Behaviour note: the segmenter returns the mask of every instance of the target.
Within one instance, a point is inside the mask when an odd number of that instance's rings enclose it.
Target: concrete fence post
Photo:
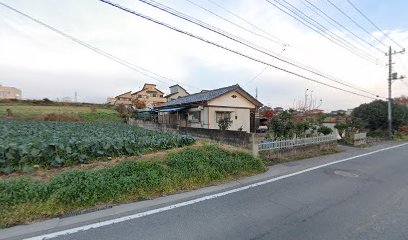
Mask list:
[[[252,145],[251,147],[253,156],[258,157],[259,155],[258,143],[256,138],[256,134],[255,133],[251,133],[251,145]]]

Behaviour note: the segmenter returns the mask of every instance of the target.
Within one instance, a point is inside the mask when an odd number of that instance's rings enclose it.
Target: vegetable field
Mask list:
[[[194,138],[168,133],[162,133],[143,129],[119,123],[109,122],[59,122],[4,120],[0,120],[0,167],[4,173],[12,172],[17,169],[23,169],[32,165],[51,166],[55,167],[80,163],[85,163],[91,160],[98,158],[139,155],[147,151],[153,151],[161,149],[166,149],[188,145],[194,142]]]

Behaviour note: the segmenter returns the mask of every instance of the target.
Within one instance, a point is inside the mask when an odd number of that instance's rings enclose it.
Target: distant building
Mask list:
[[[161,90],[157,89],[155,84],[150,84],[146,83],[141,90],[138,91],[130,95],[134,99],[138,99],[144,101],[148,107],[154,106],[158,106],[163,103],[167,102],[167,100],[164,96],[164,94]]]
[[[310,115],[315,115],[324,113],[324,110],[318,109],[313,109],[306,112],[306,113]]]
[[[21,99],[22,97],[22,92],[21,90],[14,87],[9,87],[0,85],[0,99]]]
[[[348,116],[349,116],[353,113],[351,112],[355,109],[347,109],[346,114]]]
[[[132,92],[130,91],[119,95],[115,97],[114,105],[124,105],[128,106],[132,105]]]
[[[106,104],[111,105],[115,105],[116,98],[112,97],[108,97],[106,103]]]
[[[174,100],[178,98],[188,96],[189,94],[184,88],[177,84],[170,87],[170,94],[166,95],[165,97],[167,100],[167,102]]]
[[[73,101],[72,100],[71,97],[63,97],[61,100],[61,102],[69,103]]]
[[[275,107],[273,110],[273,112],[278,113],[280,113],[284,111],[284,108],[280,107]]]
[[[331,111],[330,114],[333,115],[344,115],[348,112],[345,110],[337,110],[335,111]]]

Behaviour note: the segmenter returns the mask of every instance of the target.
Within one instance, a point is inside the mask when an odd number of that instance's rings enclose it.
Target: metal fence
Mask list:
[[[328,142],[337,141],[337,137],[334,133],[329,135],[321,136],[306,138],[297,138],[290,140],[275,141],[271,141],[265,142],[258,144],[258,150],[261,151],[268,150],[281,149],[294,148],[292,147],[304,146]]]

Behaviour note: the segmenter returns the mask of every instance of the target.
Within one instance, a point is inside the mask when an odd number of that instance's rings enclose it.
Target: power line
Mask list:
[[[351,43],[344,38],[334,33],[319,22],[315,20],[307,15],[302,11],[297,8],[292,4],[286,1],[287,0],[281,0],[284,2],[301,15],[306,17],[308,19],[315,23],[315,24],[319,26],[325,31],[336,37],[336,39],[340,39],[343,42],[351,46],[352,46],[352,48],[358,49],[358,48],[354,46],[355,45]],[[378,48],[373,45],[375,49],[379,51],[383,54],[385,53]]]
[[[379,31],[387,38],[391,40],[394,43],[401,48],[405,48],[399,44],[387,34],[386,34],[365,14],[354,5],[350,0],[345,0],[361,15],[370,23]]]
[[[365,32],[374,39],[384,46],[387,47],[383,42],[376,37],[374,36],[366,29],[358,23],[346,13],[344,11],[331,1],[329,0],[326,1],[335,8],[346,17],[351,21],[357,26]]]
[[[235,13],[229,10],[216,2],[212,0],[206,0],[209,2],[213,4],[223,10],[234,16],[239,19],[243,21],[254,28],[263,33],[273,38],[274,38],[283,43],[285,41],[280,40],[280,39],[273,35],[272,35],[266,31],[259,27],[247,20]],[[289,46],[289,44],[286,44],[286,46]]]
[[[279,60],[283,62],[301,69],[342,85],[370,94],[374,96],[378,96],[363,89],[358,88],[354,87],[347,83],[338,80],[327,75],[314,70],[309,67],[305,67],[300,65],[284,59],[272,54],[267,50],[252,43],[244,39],[240,38],[225,31],[208,24],[197,19],[184,14],[162,4],[156,2],[152,0],[138,0],[140,1],[165,12],[182,19],[206,29],[216,33],[220,35],[243,45],[264,54]]]
[[[260,63],[264,64],[279,70],[293,75],[313,82],[335,89],[342,91],[359,96],[368,98],[375,99],[375,98],[348,90],[337,87],[317,80],[288,70],[268,63],[264,61],[250,56],[246,54],[217,43],[194,34],[180,29],[164,22],[162,22],[153,18],[135,11],[120,5],[107,0],[99,0],[99,1],[134,15],[172,30],[191,37],[217,47],[233,53],[251,60]]]
[[[169,85],[169,84],[160,79],[160,78],[177,83],[182,84],[182,83],[161,75],[149,70],[131,63],[127,61],[113,55],[105,51],[91,45],[70,35],[55,28],[39,20],[8,5],[4,3],[0,2],[0,6],[1,5],[10,10],[21,15],[38,24],[62,36],[95,52],[107,58],[112,61],[124,66],[141,74],[164,84]],[[192,86],[188,86],[193,88],[198,89],[198,88]]]
[[[284,47],[288,45],[284,43],[282,41],[278,41],[270,38],[261,34],[259,34],[253,31],[242,26],[231,21],[216,13],[215,13],[208,9],[190,0],[184,0],[199,8],[221,19],[241,29],[259,37],[261,37],[267,40],[272,42],[283,46]]]
[[[373,44],[359,36],[350,30],[342,24],[327,14],[319,8],[319,7],[307,0],[302,0],[302,4],[319,16],[327,22],[332,26],[341,31],[339,27],[346,31],[361,41],[379,51],[382,53],[384,53],[383,51]],[[358,43],[361,46],[363,46],[360,42],[356,41],[354,42]]]
[[[244,84],[243,86],[247,86],[247,85],[255,80],[264,73],[269,66],[265,66],[260,72],[251,79]],[[278,56],[282,54],[285,50],[284,48],[279,54]]]
[[[325,29],[317,25],[304,17],[299,15],[296,11],[291,9],[284,5],[279,1],[277,0],[272,0],[276,3],[274,3],[268,0],[265,0],[269,3],[276,8],[298,21],[305,26],[317,33],[321,35],[330,41],[352,53],[362,58],[375,64],[377,59],[369,54],[362,50],[360,50],[353,45],[349,43],[347,44],[348,41],[343,39],[344,40],[339,40],[336,34],[337,38],[333,38],[333,36],[326,33],[326,32],[329,29]],[[351,47],[349,46],[347,45],[351,45]],[[279,4],[280,6],[276,5]]]

